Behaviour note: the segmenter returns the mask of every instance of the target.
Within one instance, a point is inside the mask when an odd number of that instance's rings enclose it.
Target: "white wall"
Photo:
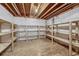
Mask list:
[[[32,24],[32,25],[36,24],[40,25],[44,25],[45,21],[45,20],[38,19],[30,18],[19,17],[15,17],[10,14],[1,4],[0,6],[0,19],[13,23],[19,25],[25,25]]]
[[[57,16],[53,17],[50,19],[49,18],[48,23],[49,25],[51,21],[52,23],[52,20],[50,20],[54,18],[54,24],[63,23],[73,21],[79,21],[79,6],[78,6],[74,7],[74,8],[62,13]],[[68,30],[59,29],[57,30],[61,33],[64,33],[65,30],[68,34]],[[50,21],[50,22],[49,22],[49,21]]]
[[[17,25],[45,25],[45,20],[41,19],[28,18],[20,17],[14,17],[15,20],[13,21],[15,21],[19,24]],[[20,20],[21,20],[21,21],[20,22]]]
[[[74,7],[74,8],[62,13],[57,16],[53,17],[50,19],[49,20],[53,19],[54,17],[54,23],[57,23],[55,24],[59,23],[63,23],[72,21],[76,21],[79,20],[79,6],[78,6]]]
[[[0,19],[1,19],[11,22],[13,21],[12,18],[13,20],[13,16],[4,8],[0,5]]]
[[[75,6],[73,9],[65,12],[59,15],[55,18],[55,23],[63,23],[72,21],[76,21],[79,20],[79,7],[76,8]]]

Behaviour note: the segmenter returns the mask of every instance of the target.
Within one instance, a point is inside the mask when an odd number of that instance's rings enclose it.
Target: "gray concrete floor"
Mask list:
[[[46,39],[35,39],[37,40],[27,41],[23,41],[19,40],[21,41],[16,41],[15,43],[15,47],[13,52],[11,52],[11,48],[9,48],[1,55],[4,56],[67,56],[68,54],[68,49],[61,45],[57,43],[53,43],[55,44],[53,45],[50,40]],[[73,51],[73,53],[74,53],[74,52]]]

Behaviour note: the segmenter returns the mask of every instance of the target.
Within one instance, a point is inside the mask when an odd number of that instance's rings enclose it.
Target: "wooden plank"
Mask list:
[[[26,15],[25,6],[23,2],[22,4],[24,12],[24,16],[26,17]]]
[[[75,30],[76,32],[75,31],[76,37],[76,43],[78,43],[78,39],[79,31],[78,22],[76,22],[76,24],[75,28],[76,26]]]
[[[56,40],[57,40],[67,43],[65,44],[69,44],[69,41],[66,39],[61,38],[56,36],[48,35],[47,33],[47,36],[52,37]]]
[[[1,23],[0,25],[0,33],[1,31]],[[1,35],[0,37],[0,43],[1,41]]]
[[[52,9],[59,3],[55,3],[57,4],[54,4],[51,8],[46,11],[47,12],[43,14],[40,18],[41,18],[45,15]]]
[[[39,9],[41,5],[41,3],[39,3],[38,7],[34,10],[36,10],[35,16],[33,17],[36,17],[39,12]]]
[[[38,32],[37,30],[38,34],[38,38],[40,39],[40,26],[38,24],[37,28],[38,26]]]
[[[18,14],[20,16],[21,16],[20,12],[18,8],[15,3],[11,3],[14,8]]]
[[[72,22],[70,22],[69,25],[69,34],[70,32],[69,37],[69,56],[73,55],[72,54]]]
[[[53,36],[48,34],[45,36],[53,37],[55,41],[56,41],[56,40],[61,42],[65,45],[69,46],[70,43],[68,39],[61,38],[56,36]],[[74,47],[79,48],[79,44],[77,44],[73,42],[72,43],[73,49]]]
[[[46,8],[49,4],[50,3],[44,3],[46,4],[41,3],[40,9],[38,15],[37,13],[36,18],[40,16],[40,15]]]
[[[48,14],[44,17],[42,18],[45,18],[52,14],[53,13],[66,5],[68,5],[66,3],[62,5],[50,13]]]
[[[11,44],[9,43],[0,43],[0,54]]]
[[[32,11],[33,5],[34,3],[31,3],[30,12],[30,16],[29,14],[30,18],[32,16],[31,13],[32,15]]]
[[[13,12],[16,17],[17,15],[10,7],[7,3],[4,4]]]
[[[14,24],[12,24],[12,29],[11,27],[12,31],[12,36],[11,43],[12,47],[11,45],[12,49],[11,49],[13,52],[14,48],[14,38],[15,40],[14,35]]]
[[[0,36],[6,35],[12,33],[10,32],[0,32]]]
[[[45,21],[45,39],[47,34],[47,32],[46,34],[47,30],[47,21]]]
[[[66,11],[70,9],[70,8],[73,9],[71,8],[77,5],[75,4],[68,4],[68,5],[57,11],[45,19],[48,19],[52,17],[53,16],[55,16],[61,14],[61,13]]]
[[[26,16],[29,17],[30,15],[30,11],[31,3],[24,3],[25,7]]]
[[[52,19],[52,31],[51,29],[52,33],[51,31],[52,35],[53,36],[54,36],[54,19]],[[54,45],[54,39],[52,36],[52,42]]]
[[[0,43],[0,54],[9,47],[12,43],[13,42],[9,42],[7,43]],[[13,43],[16,39],[16,37],[14,37]]]

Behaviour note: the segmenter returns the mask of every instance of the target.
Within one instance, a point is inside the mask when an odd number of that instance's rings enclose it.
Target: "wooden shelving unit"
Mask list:
[[[53,23],[53,25],[48,26],[49,29],[47,31],[49,31],[50,32],[50,34],[47,34],[48,37],[50,37],[51,39],[54,39],[54,41],[60,42],[61,44],[63,44],[69,47],[69,55],[72,55],[72,48],[79,48],[79,41],[78,38],[73,38],[73,36],[74,34],[78,34],[75,36],[78,37],[79,34],[79,27],[78,27],[79,24],[78,24],[78,21],[68,22],[66,23],[55,24]],[[63,37],[57,36],[57,33],[58,35],[61,35],[61,34],[58,34],[59,32],[58,29],[62,27],[63,28],[63,27],[66,28],[66,30],[68,30],[69,32],[68,34],[65,35],[68,35],[68,38],[62,38]],[[74,32],[72,31],[74,29],[75,30],[76,27],[76,31]],[[65,25],[63,25],[63,24],[68,24],[68,25],[66,25],[66,27],[65,27]],[[75,42],[74,39],[77,41]],[[63,26],[61,26],[62,24]],[[65,34],[65,32],[63,34]],[[75,23],[73,24],[73,23]],[[67,28],[69,28],[67,29]],[[54,31],[54,30],[56,30]],[[75,24],[75,25],[74,24]],[[76,32],[77,31],[77,32]]]
[[[44,34],[40,34],[41,32],[45,32],[46,30],[45,31],[45,26],[35,25],[22,25],[24,26],[20,25],[23,27],[21,28],[25,30],[19,30],[18,33],[25,33],[25,35],[19,37],[19,38],[23,37],[21,38],[26,37],[28,41],[29,40],[31,39],[29,38],[34,38],[35,39],[34,37],[36,37],[36,39],[43,37],[41,36],[44,36]],[[19,25],[19,27],[20,27],[20,26]]]
[[[16,36],[14,35],[16,31],[15,31],[15,29],[14,29],[14,24],[12,24],[6,21],[0,20],[0,55],[3,51],[6,50],[6,48],[8,48],[11,45],[12,49],[11,50],[13,51],[13,48],[14,48],[14,41],[17,39]],[[1,29],[2,24],[7,23],[7,24],[10,24],[10,26],[11,28],[9,28],[10,29],[10,31],[1,32],[1,30],[4,30],[4,29]],[[1,37],[4,37],[4,36],[9,35],[11,34],[9,42],[1,42]],[[5,30],[6,30],[6,29]],[[7,39],[7,38],[6,38]],[[9,38],[8,39],[9,39]]]

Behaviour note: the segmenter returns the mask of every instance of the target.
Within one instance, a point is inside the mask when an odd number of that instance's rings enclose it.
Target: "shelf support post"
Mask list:
[[[45,20],[45,37],[47,40],[47,20]]]
[[[76,32],[76,36],[75,34],[76,40],[76,42],[74,43],[79,43],[78,37],[79,35],[79,26],[78,28],[79,23],[78,22],[74,23],[76,24],[76,30],[75,28]],[[79,50],[77,49],[76,48],[76,52],[77,54]]]
[[[11,50],[13,51],[14,47],[14,24],[12,24],[12,38],[11,42],[12,48]]]
[[[51,29],[52,33],[51,31],[52,35],[53,36],[54,36],[54,19],[53,17],[52,24],[52,31]],[[52,44],[54,44],[54,39],[52,36]]]
[[[73,55],[72,54],[72,22],[69,22],[69,56]]]

